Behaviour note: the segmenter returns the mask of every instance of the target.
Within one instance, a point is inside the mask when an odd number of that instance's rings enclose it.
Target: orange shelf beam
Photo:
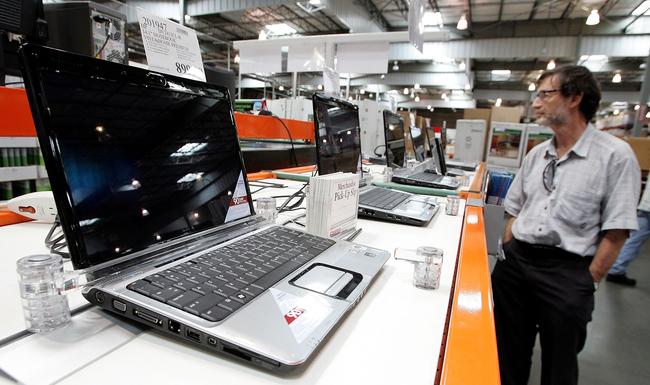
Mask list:
[[[36,132],[31,112],[26,93],[24,89],[9,88],[0,86],[0,137],[36,137]]]
[[[247,114],[235,112],[234,115],[237,128],[240,139],[282,139],[289,140],[289,136],[286,129],[278,119],[271,116]],[[304,140],[309,142],[313,142],[315,137],[314,122],[309,122],[287,119],[281,119],[286,125],[290,132],[293,140]]]
[[[468,385],[472,384],[493,385],[500,385],[500,377],[493,311],[493,300],[484,227],[483,211],[482,207],[468,206],[465,214],[453,301],[445,346],[440,385]]]

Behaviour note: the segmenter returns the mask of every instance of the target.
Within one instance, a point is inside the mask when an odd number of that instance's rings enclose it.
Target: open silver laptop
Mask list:
[[[314,236],[299,230],[268,224],[255,214],[240,147],[230,98],[226,88],[85,57],[40,46],[25,46],[21,53],[25,81],[41,147],[74,267],[82,271],[90,282],[82,290],[87,301],[193,345],[273,372],[286,372],[306,364],[364,294],[391,254],[387,252],[356,244]]]
[[[317,155],[319,174],[324,175],[336,172],[349,172],[362,174],[361,161],[361,145],[358,107],[346,101],[316,93],[313,98],[315,132],[317,147]],[[397,223],[423,226],[429,223],[439,209],[434,197],[419,195],[387,188],[368,185],[361,185],[359,193],[358,214],[366,218],[386,220]]]

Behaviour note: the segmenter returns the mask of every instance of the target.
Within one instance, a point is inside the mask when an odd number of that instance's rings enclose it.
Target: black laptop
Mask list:
[[[385,109],[384,114],[384,130],[387,155],[387,159],[394,169],[393,182],[403,184],[434,188],[455,190],[462,184],[455,178],[443,175],[439,175],[435,169],[411,170],[396,166],[403,165],[405,161],[404,121],[401,116]],[[424,151],[422,135],[421,129],[414,127],[410,127],[413,144],[414,149],[421,148],[421,150],[416,151],[416,157],[419,151],[423,158]],[[414,139],[414,136],[419,137],[419,139]]]
[[[316,93],[313,97],[314,119],[316,136],[318,167],[320,176],[338,172],[346,172],[357,173],[362,177],[359,116],[358,106],[343,100]],[[387,220],[392,222],[422,226],[428,224],[438,210],[439,206],[432,197],[404,192],[382,187],[362,184],[360,188],[358,214],[366,218]]]
[[[230,98],[227,88],[38,46],[24,46],[21,53],[25,83],[45,163],[73,265],[89,279],[81,294],[90,302],[180,340],[239,361],[276,372],[286,372],[306,364],[340,322],[353,309],[390,256],[388,252],[312,235],[295,229],[269,224],[254,212]]]

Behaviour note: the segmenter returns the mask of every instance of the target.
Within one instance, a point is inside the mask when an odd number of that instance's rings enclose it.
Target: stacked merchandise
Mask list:
[[[307,231],[313,234],[341,239],[355,231],[357,219],[358,205],[359,175],[350,173],[335,173],[316,177],[311,177],[307,205]]]
[[[4,147],[0,146],[0,188],[0,200],[7,200],[25,194],[32,192],[50,190],[49,182],[46,177],[43,165],[42,155],[38,147]]]
[[[487,202],[485,203],[496,205],[502,205],[510,185],[513,179],[513,175],[509,173],[505,172],[491,172],[490,174],[489,185],[487,193]]]

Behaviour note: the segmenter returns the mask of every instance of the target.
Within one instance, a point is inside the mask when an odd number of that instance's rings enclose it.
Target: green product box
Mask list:
[[[2,148],[1,151],[1,159],[0,166],[3,167],[9,167],[8,150],[8,148]]]
[[[8,200],[13,198],[12,182],[0,182],[0,199],[4,200]]]
[[[35,191],[39,192],[42,191],[51,191],[51,187],[49,181],[49,179],[45,178],[41,179],[37,179],[35,182],[36,186],[35,187]]]
[[[14,197],[30,193],[31,192],[30,185],[30,181],[26,180],[22,181],[15,181],[11,182],[12,184],[13,193]]]

